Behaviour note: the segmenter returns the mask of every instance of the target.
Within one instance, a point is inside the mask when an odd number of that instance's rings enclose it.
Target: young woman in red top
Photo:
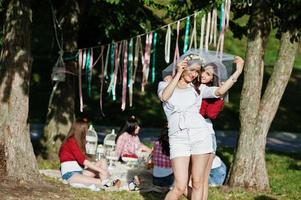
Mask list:
[[[95,184],[100,186],[106,184],[109,174],[107,168],[106,161],[104,160],[93,162],[88,159],[86,155],[85,145],[86,143],[86,134],[88,130],[88,122],[84,118],[73,123],[71,128],[65,140],[61,146],[59,153],[59,155],[61,166],[61,170],[62,178],[70,183]]]

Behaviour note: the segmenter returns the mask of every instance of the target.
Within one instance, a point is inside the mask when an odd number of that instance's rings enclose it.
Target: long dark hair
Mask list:
[[[135,135],[135,130],[139,125],[138,121],[135,116],[130,116],[132,117],[129,117],[121,129],[120,129],[116,138],[116,142],[118,138],[118,137],[125,132],[126,132],[133,136]]]
[[[86,136],[88,129],[88,120],[85,118],[79,118],[81,119],[77,119],[72,125],[63,143],[64,144],[69,138],[74,137],[81,150],[85,155],[86,152],[86,147],[85,149],[86,141]]]
[[[209,63],[205,65],[204,68],[205,70],[207,66],[208,67],[211,66],[214,72],[213,74],[213,78],[211,82],[206,85],[211,86],[215,86],[219,87],[220,86],[220,82],[219,78],[217,74],[218,74],[218,66],[214,63]]]
[[[161,129],[160,136],[158,140],[162,148],[162,153],[167,156],[170,156],[169,138],[168,135],[168,127],[167,122],[164,127]]]
[[[202,66],[198,74],[198,77],[193,80],[192,83],[194,88],[198,95],[200,95],[200,89],[199,88],[201,84],[201,75],[204,70]]]

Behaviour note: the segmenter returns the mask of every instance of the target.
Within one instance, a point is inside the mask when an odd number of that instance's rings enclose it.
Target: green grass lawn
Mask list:
[[[228,199],[231,200],[271,200],[278,199],[282,200],[291,199],[300,199],[301,193],[301,158],[300,154],[285,154],[277,152],[266,152],[266,158],[271,191],[262,193],[258,192],[245,191],[241,189],[230,189],[225,187],[219,188],[210,188],[209,195],[209,199],[220,200]],[[94,192],[84,189],[77,189],[66,186],[52,179],[46,179],[53,184],[60,184],[64,187],[66,187],[66,192],[70,193],[70,197],[73,199],[110,199],[115,200],[119,199],[126,200],[154,200],[163,199],[165,194],[157,193],[152,192],[152,193],[126,192],[108,192],[102,191],[98,192]],[[217,153],[228,166],[232,161],[233,150],[229,148],[219,148]],[[58,163],[43,161],[44,162],[39,161],[39,168],[58,168]]]

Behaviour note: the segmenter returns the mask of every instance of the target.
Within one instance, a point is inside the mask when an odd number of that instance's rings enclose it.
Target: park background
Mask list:
[[[161,6],[173,4],[173,1],[138,1],[134,3],[115,1],[87,1],[80,5],[84,7],[81,18],[77,40],[79,48],[86,48],[102,44],[107,44],[114,40],[120,40],[135,36],[191,14],[195,11],[206,7],[205,3],[194,4],[181,1],[165,10]],[[161,30],[158,35],[156,75],[156,82],[147,84],[145,94],[141,94],[139,85],[135,85],[133,108],[128,107],[122,113],[120,106],[121,87],[117,88],[117,100],[113,102],[110,96],[104,95],[104,112],[107,117],[102,117],[99,106],[99,65],[96,65],[92,80],[92,96],[88,97],[85,93],[84,100],[86,105],[85,112],[95,126],[120,127],[129,115],[136,115],[140,120],[142,128],[153,128],[160,129],[165,122],[165,117],[161,106],[156,94],[157,84],[161,77],[161,72],[167,65],[164,61],[163,50],[165,30]],[[30,124],[45,124],[48,107],[48,103],[52,88],[54,84],[51,80],[52,68],[58,56],[58,49],[55,39],[51,11],[49,1],[32,1],[33,16],[32,27],[32,41],[31,46],[33,59],[30,85],[29,108],[29,116],[28,120]],[[243,191],[236,191],[225,194],[231,199],[239,199],[251,198],[266,199],[270,198],[297,199],[299,181],[295,182],[294,175],[300,176],[300,158],[294,154],[272,153],[267,155],[267,162],[277,165],[278,169],[269,168],[269,173],[273,174],[271,184],[272,192],[267,194],[250,194]],[[301,105],[300,107],[301,51],[299,47],[291,77],[274,120],[269,131],[279,131],[299,133],[301,128],[300,119]],[[215,130],[239,130],[239,105],[243,76],[230,91],[230,101],[226,104],[224,109],[215,123]],[[230,25],[230,29],[226,32],[224,48],[225,52],[245,57],[247,40],[241,29]],[[265,72],[264,85],[269,77],[277,57],[279,42],[275,35],[277,30],[272,30],[265,56]],[[228,165],[231,161],[232,149],[223,148],[219,151],[228,161]],[[59,12],[64,13],[63,2],[53,1],[54,6]],[[40,167],[57,167],[56,163],[40,161]],[[243,26],[248,20],[248,15],[241,18],[232,20]],[[79,117],[78,95],[75,94],[75,112]],[[223,199],[218,190],[214,189],[211,195]],[[183,47],[183,40],[179,40],[180,51]],[[123,194],[119,194],[111,198],[119,199]],[[290,178],[283,178],[284,174],[288,174]],[[82,91],[86,92],[86,84]],[[275,175],[280,173],[280,177]]]

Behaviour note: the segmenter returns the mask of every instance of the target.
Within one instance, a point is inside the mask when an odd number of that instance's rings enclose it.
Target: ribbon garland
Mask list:
[[[189,39],[190,22],[190,17],[189,15],[186,19],[186,25],[185,29],[184,44],[183,53],[186,53],[188,49]]]
[[[88,96],[91,96],[92,87],[91,86],[92,82],[93,68],[101,57],[101,84],[100,93],[101,91],[100,108],[102,112],[102,94],[104,79],[108,77],[108,66],[110,63],[110,83],[107,92],[113,96],[113,100],[116,101],[116,86],[117,82],[118,68],[124,73],[120,74],[120,83],[122,83],[122,102],[121,109],[124,110],[126,106],[126,91],[129,86],[129,106],[132,106],[133,94],[133,85],[136,80],[136,76],[139,62],[139,54],[140,52],[142,67],[141,90],[143,93],[148,80],[151,60],[151,82],[155,83],[155,76],[157,32],[155,31],[151,31],[146,34],[145,50],[142,49],[141,35],[136,36],[135,48],[135,52],[133,52],[133,38],[130,39],[128,44],[128,40],[116,42],[106,45],[101,45],[101,53],[94,63],[93,60],[93,47],[86,49],[79,49],[79,50],[75,57],[78,55],[78,60],[79,68],[78,72],[80,107],[80,111],[83,112],[82,81],[82,74],[81,69],[85,69],[86,73],[86,78],[88,85]],[[217,52],[223,53],[224,37],[225,30],[229,27],[231,0],[224,0],[221,7],[220,26],[220,33],[217,43],[217,10],[214,9],[202,17],[201,26],[200,49],[208,49],[209,44],[217,45]],[[165,62],[170,63],[171,32],[171,26],[173,23],[177,23],[177,34],[173,62],[174,63],[173,74],[175,73],[175,64],[179,58],[179,43],[180,21],[186,19],[184,42],[184,46],[183,51],[184,53],[193,46],[197,49],[197,44],[196,21],[198,12],[194,12],[194,25],[189,39],[190,25],[190,15],[177,21],[161,27],[159,28],[167,27],[165,39]],[[104,52],[107,45],[105,61],[104,63]],[[120,62],[122,56],[123,61],[121,64]]]
[[[155,81],[155,74],[156,58],[156,50],[157,36],[157,32],[154,32],[153,44],[152,51],[152,77],[151,82],[154,83]]]

